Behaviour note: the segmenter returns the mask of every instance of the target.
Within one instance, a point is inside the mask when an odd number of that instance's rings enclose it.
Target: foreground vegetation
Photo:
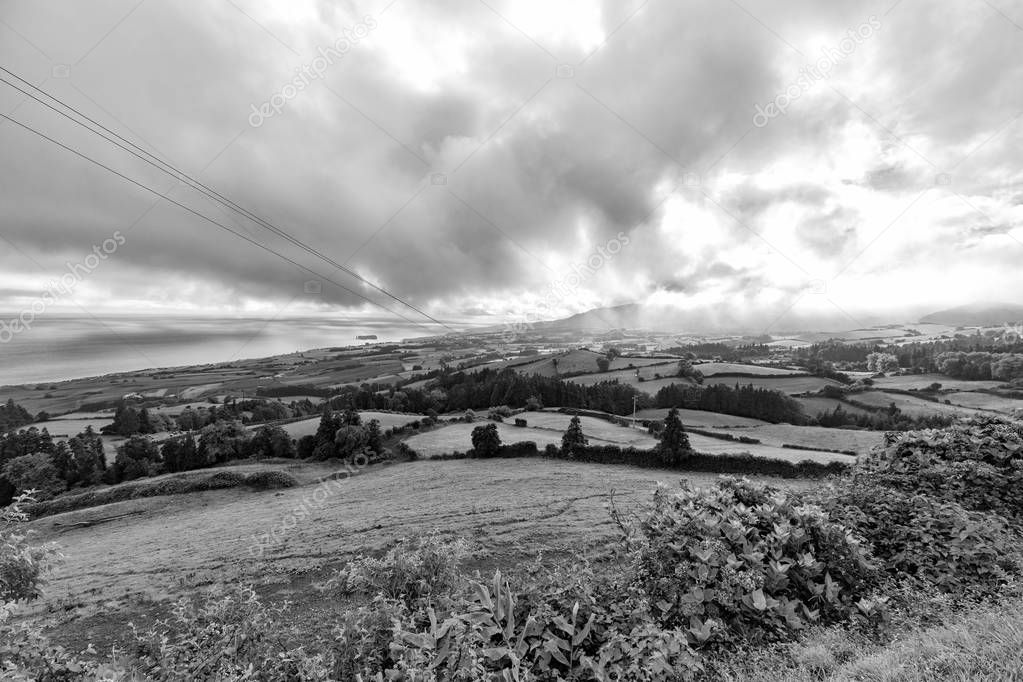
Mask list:
[[[241,587],[178,603],[170,620],[129,634],[130,645],[99,662],[54,649],[24,624],[5,623],[4,664],[30,677],[68,679],[101,672],[161,679],[493,679],[665,680],[707,678],[818,679],[822,676],[913,679],[937,673],[971,679],[996,674],[1018,655],[1019,626],[1012,607],[985,628],[992,636],[979,645],[1000,657],[950,656],[973,641],[967,627],[1009,600],[1019,604],[1021,505],[1023,430],[1017,423],[979,419],[941,431],[903,434],[862,461],[853,475],[802,493],[729,477],[707,487],[659,488],[650,507],[635,516],[612,504],[612,517],[620,528],[620,540],[594,562],[538,562],[519,571],[481,576],[464,569],[473,545],[432,535],[404,539],[381,556],[365,556],[346,562],[321,585],[323,598],[338,605],[312,638],[295,637],[277,627],[288,607],[263,601],[251,588]],[[5,515],[3,539],[13,559],[2,565],[5,600],[35,597],[47,556],[20,533],[16,507]],[[584,435],[572,428],[562,447],[582,449]],[[489,447],[481,431],[478,446]]]

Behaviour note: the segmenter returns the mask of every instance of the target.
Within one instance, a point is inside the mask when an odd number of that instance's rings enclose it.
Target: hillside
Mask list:
[[[974,303],[935,312],[921,318],[920,323],[941,324],[959,326],[981,326],[985,327],[1006,325],[1010,326],[1018,324],[1023,320],[1023,305],[1006,303]]]

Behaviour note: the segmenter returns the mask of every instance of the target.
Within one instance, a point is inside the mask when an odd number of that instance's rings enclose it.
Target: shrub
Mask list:
[[[969,510],[996,512],[1018,523],[1023,522],[1023,428],[1018,424],[992,418],[975,418],[957,424],[947,429],[909,432],[897,436],[888,434],[885,446],[860,459],[859,471],[876,483],[912,493],[920,493],[957,503]]]
[[[27,493],[15,497],[11,505],[0,510],[0,623],[3,622],[4,607],[7,603],[24,600],[29,601],[38,598],[43,581],[42,575],[48,565],[55,557],[55,549],[51,546],[35,546],[28,543],[29,533],[22,529],[22,524],[28,521],[28,515],[22,508],[35,500]]]
[[[833,487],[819,493],[821,503],[835,520],[855,530],[871,543],[874,555],[883,562],[884,569],[895,578],[907,579],[948,592],[975,592],[993,594],[1012,577],[1020,573],[1018,542],[1000,516],[967,510],[957,503],[886,487],[868,479],[860,479],[854,482]]]
[[[526,427],[527,425],[527,420],[523,418],[516,418],[514,421],[514,425],[517,427]]]
[[[471,546],[463,539],[448,541],[442,539],[436,533],[418,538],[403,539],[381,558],[359,557],[340,569],[327,585],[343,594],[359,593],[369,595],[379,595],[386,599],[402,601],[411,607],[435,594],[449,592],[459,584],[461,577],[458,567],[471,553]]]
[[[397,446],[397,451],[399,456],[410,461],[414,461],[420,458],[420,454],[405,442],[400,442]]]
[[[261,471],[255,472],[246,475],[244,481],[245,485],[261,490],[297,487],[298,483],[294,476],[284,472],[276,470]]]
[[[539,455],[539,451],[535,442],[531,441],[523,441],[501,446],[497,452],[497,456],[504,457],[535,457]]]
[[[502,406],[491,407],[488,413],[488,418],[498,421],[503,421],[504,418],[508,418],[513,416],[513,411],[508,405],[500,405]]]
[[[127,679],[177,680],[198,679],[328,679],[328,669],[322,656],[309,655],[301,648],[287,648],[278,637],[280,619],[288,608],[287,603],[278,607],[264,605],[250,586],[237,586],[224,593],[212,593],[201,599],[182,599],[174,605],[171,623],[159,621],[150,631],[141,632],[134,628],[135,642],[126,661],[132,674]]]
[[[635,561],[638,579],[648,595],[662,626],[683,628],[694,647],[742,639],[759,640],[788,638],[813,623],[838,621],[853,617],[876,619],[880,613],[876,603],[868,598],[881,576],[868,551],[847,528],[831,520],[820,507],[802,503],[798,498],[773,488],[737,479],[722,479],[717,485],[695,491],[685,482],[677,493],[660,488],[655,495],[654,508],[637,528]]]
[[[245,484],[246,480],[245,475],[232,471],[221,471],[205,478],[202,482],[202,488],[209,490],[237,487]]]

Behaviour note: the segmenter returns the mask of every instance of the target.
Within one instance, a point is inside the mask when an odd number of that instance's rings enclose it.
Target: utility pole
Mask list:
[[[634,410],[633,411],[633,419],[637,418],[636,417],[638,396],[634,396],[633,399]]]

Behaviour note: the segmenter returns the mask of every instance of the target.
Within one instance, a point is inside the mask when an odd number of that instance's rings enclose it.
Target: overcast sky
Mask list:
[[[1014,300],[1023,285],[1023,170],[1023,5],[1005,0],[847,2],[723,0],[692,1],[412,0],[342,2],[0,0],[0,64],[393,293],[441,319],[491,323],[533,317],[557,317],[600,305],[647,302],[742,311],[841,311],[852,319],[884,310],[941,308],[977,300]],[[309,274],[4,119],[0,121],[0,311],[28,307],[74,264],[82,264],[71,291],[55,296],[51,310],[221,312],[274,315],[372,307],[323,279],[320,293]],[[417,314],[236,215],[0,83],[0,111],[411,318]]]

